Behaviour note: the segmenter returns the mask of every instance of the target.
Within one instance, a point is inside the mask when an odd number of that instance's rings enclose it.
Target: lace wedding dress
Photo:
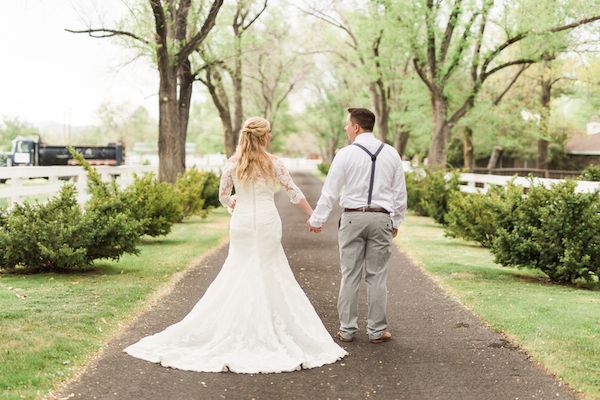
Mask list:
[[[264,180],[240,184],[235,177],[235,164],[229,161],[223,171],[220,188],[220,199],[224,206],[231,206],[233,199],[231,194],[234,184],[236,191],[235,207],[231,218],[229,254],[219,274],[190,312],[179,322],[124,349],[129,355],[166,366],[184,370],[211,372],[230,371],[240,373],[272,373],[318,367],[340,359],[348,353],[333,341],[292,273],[281,244],[281,221],[274,203],[275,183]],[[298,203],[304,196],[294,183],[283,163],[277,158],[274,163],[278,181],[285,190],[293,203]]]

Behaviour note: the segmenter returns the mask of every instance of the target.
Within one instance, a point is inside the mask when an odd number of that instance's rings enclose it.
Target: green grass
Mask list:
[[[492,253],[474,243],[444,237],[442,228],[429,218],[409,215],[401,227],[396,242],[398,246],[420,264],[439,284],[482,319],[494,330],[505,333],[512,341],[518,344],[549,370],[589,399],[600,400],[600,291],[561,286],[548,283],[541,272],[503,267],[494,263]]]
[[[145,239],[140,247],[141,256],[125,256],[118,262],[98,262],[96,271],[74,274],[0,275],[0,399],[28,399],[41,398],[57,384],[68,379],[109,339],[137,315],[143,308],[147,300],[158,288],[167,286],[173,274],[183,270],[201,256],[221,243],[226,236],[228,219],[226,210],[219,209],[210,213],[207,219],[194,218],[184,223],[175,225],[172,232],[164,238]]]

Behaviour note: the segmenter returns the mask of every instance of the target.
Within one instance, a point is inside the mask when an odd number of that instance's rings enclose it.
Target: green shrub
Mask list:
[[[447,173],[443,171],[435,171],[433,172],[426,170],[426,175],[422,183],[422,188],[421,199],[419,203],[421,207],[425,210],[427,216],[431,217],[437,222],[441,224],[445,224],[445,215],[448,210],[448,201],[450,194],[459,190],[459,176],[457,172],[451,172],[449,178]]]
[[[169,234],[173,224],[182,220],[183,214],[180,197],[171,184],[159,182],[152,173],[141,177],[135,175],[133,183],[123,190],[119,188],[115,181],[108,183],[102,181],[98,172],[83,157],[72,149],[71,154],[86,171],[88,178],[88,187],[91,197],[86,204],[86,211],[102,213],[110,217],[115,224],[122,223],[134,225],[131,220],[137,221],[137,232],[133,229],[125,229],[123,233],[111,232],[111,225],[104,226],[104,231],[117,237],[125,235],[134,243],[143,235],[156,236]],[[106,243],[105,252],[110,253],[110,246],[114,241],[114,237],[98,237],[101,243]],[[131,244],[126,248],[131,249]]]
[[[318,170],[324,175],[327,175],[330,168],[330,163],[324,162],[323,162],[317,165]]]
[[[157,236],[169,234],[174,223],[179,222],[183,219],[183,209],[180,196],[171,184],[158,181],[153,173],[149,173],[142,176],[134,175],[134,182],[124,189],[122,196],[127,206],[127,212],[134,218],[142,223],[142,234],[152,236]]]
[[[511,184],[504,187],[491,187],[485,194],[454,192],[450,194],[446,219],[445,234],[450,237],[457,237],[478,242],[484,247],[490,248],[496,236],[498,224],[510,219],[514,208],[521,200],[523,188]]]
[[[138,254],[139,252],[136,246],[144,232],[145,221],[138,220],[131,213],[131,207],[130,203],[115,181],[108,183],[102,181],[99,173],[80,154],[70,147],[70,151],[73,156],[86,171],[87,177],[88,190],[90,197],[85,205],[86,219],[93,228],[91,235],[92,244],[88,251],[90,259],[107,258],[117,260],[125,253]]]
[[[212,172],[205,172],[206,178],[202,192],[202,197],[204,200],[204,209],[216,208],[221,206],[219,199],[219,195],[220,177],[216,174]]]
[[[215,173],[200,171],[194,167],[192,167],[179,176],[176,182],[176,190],[179,195],[183,211],[183,217],[188,217],[194,215],[200,215],[205,218],[208,209],[220,206],[219,197],[219,178]]]
[[[583,171],[580,178],[581,180],[592,181],[600,181],[600,165],[588,165]]]
[[[418,215],[427,216],[427,211],[423,206],[421,202],[424,192],[424,178],[426,177],[421,176],[416,172],[409,172],[405,174],[407,193],[408,208],[412,210],[418,214]]]
[[[9,214],[3,227],[0,242],[2,254],[2,267],[10,271],[20,267],[36,271],[44,271],[77,269],[87,266],[86,248],[88,241],[82,224],[83,214],[77,202],[75,188],[71,185],[64,185],[59,194],[45,204],[33,203],[16,204]]]
[[[564,283],[572,283],[580,281],[597,282],[600,265],[600,201],[597,193],[582,194],[575,192],[576,183],[572,181],[566,181],[548,189],[542,186],[533,186],[526,197],[515,203],[511,217],[498,222],[497,236],[493,243],[492,250],[499,264],[539,269],[547,274],[552,281]]]

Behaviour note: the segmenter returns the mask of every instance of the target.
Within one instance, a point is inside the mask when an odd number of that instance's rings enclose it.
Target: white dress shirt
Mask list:
[[[372,161],[370,157],[360,146],[348,145],[338,151],[331,165],[323,186],[321,196],[309,221],[310,226],[320,227],[328,218],[336,201],[341,193],[340,206],[344,208],[358,208],[367,206]],[[390,212],[393,226],[396,230],[403,220],[407,204],[407,196],[405,179],[400,156],[394,148],[386,144],[377,157],[376,162],[371,207],[381,207]],[[362,145],[374,154],[382,143],[370,132],[365,132],[358,135],[354,142]]]

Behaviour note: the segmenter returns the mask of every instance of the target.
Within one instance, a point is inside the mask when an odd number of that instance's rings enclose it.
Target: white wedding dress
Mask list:
[[[210,372],[232,371],[239,373],[272,373],[318,367],[341,359],[348,353],[335,343],[327,331],[292,273],[281,244],[282,226],[274,201],[275,183],[263,180],[241,184],[235,177],[235,163],[228,161],[221,176],[220,199],[225,206],[231,205],[233,185],[236,190],[236,204],[231,218],[229,253],[219,274],[190,312],[180,321],[160,332],[142,339],[123,350],[132,356],[177,369]],[[288,194],[293,204],[305,197],[293,182],[282,161],[276,159],[274,163],[278,181]]]

